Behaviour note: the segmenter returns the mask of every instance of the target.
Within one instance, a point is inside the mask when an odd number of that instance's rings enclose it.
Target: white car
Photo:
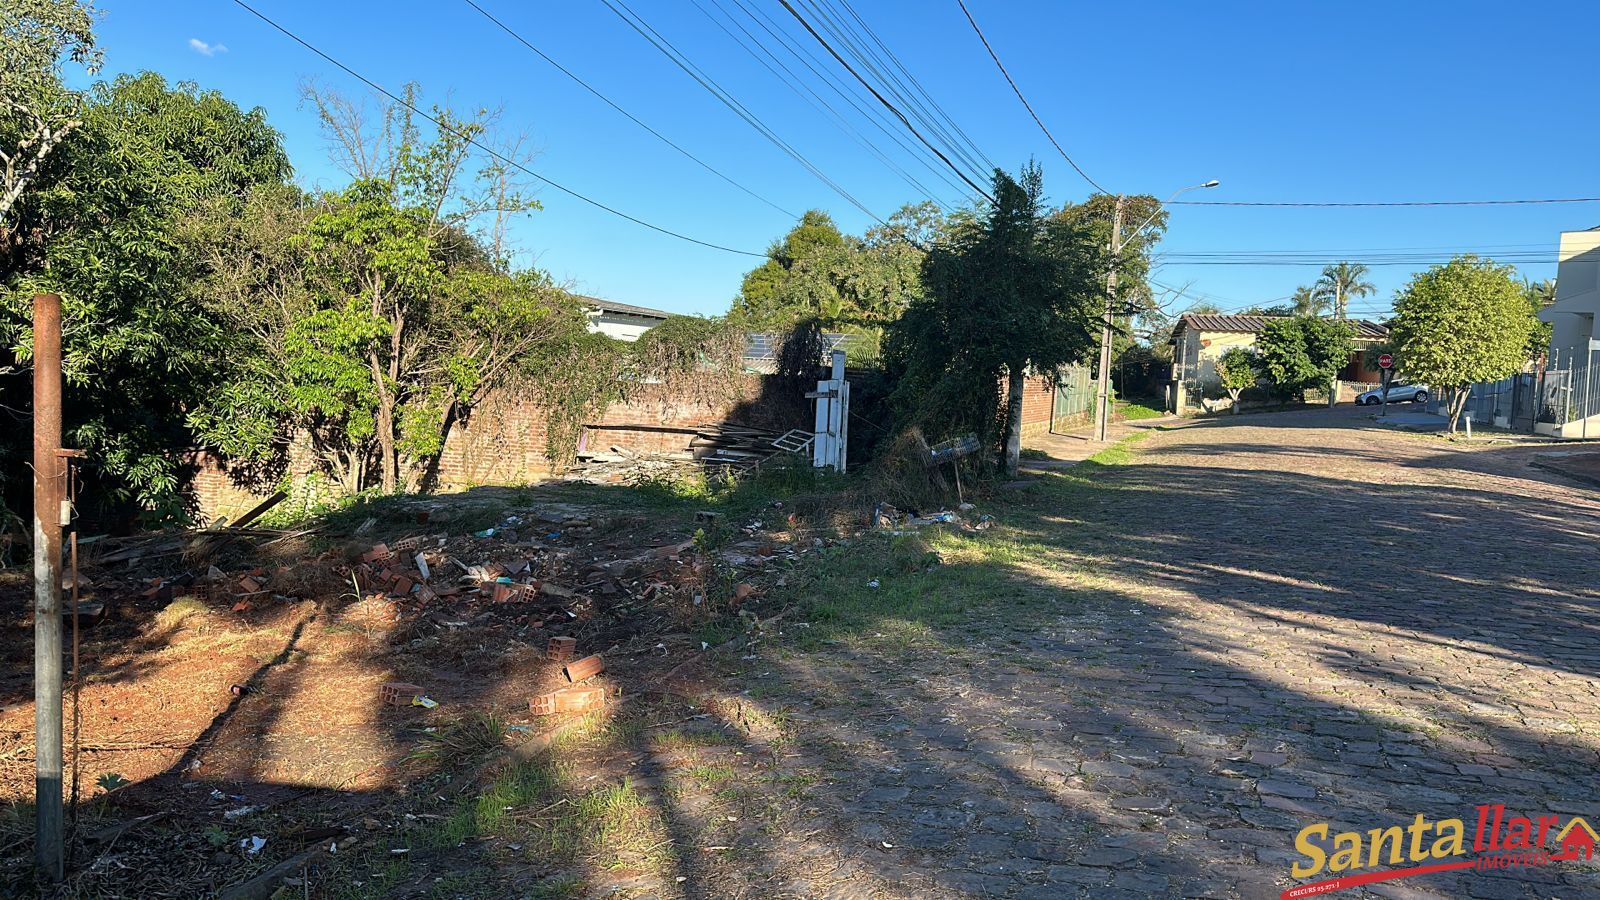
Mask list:
[[[1408,401],[1419,403],[1427,402],[1429,395],[1428,386],[1399,383],[1390,385],[1388,389],[1388,402],[1393,403]],[[1383,401],[1383,389],[1379,388],[1364,392],[1357,396],[1356,403],[1363,405],[1380,405]]]

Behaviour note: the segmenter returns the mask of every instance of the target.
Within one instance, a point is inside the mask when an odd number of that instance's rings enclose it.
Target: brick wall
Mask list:
[[[686,396],[667,385],[639,385],[628,402],[614,404],[586,429],[583,443],[590,451],[605,452],[614,445],[636,452],[673,452],[689,450],[695,427],[724,421],[783,430],[793,427],[809,427],[809,422],[786,422],[770,394],[774,379],[752,375],[725,401],[708,403]],[[525,397],[504,395],[492,398],[452,428],[439,461],[438,488],[445,491],[484,484],[520,484],[548,477],[552,473],[546,456],[546,412]],[[208,521],[218,516],[233,517],[255,505],[266,493],[246,485],[216,457],[198,453],[191,461],[196,473],[191,487],[202,517]],[[296,494],[290,502],[305,503],[316,489],[307,452],[291,453]]]
[[[1023,400],[1022,423],[1022,433],[1026,436],[1044,432],[1048,430],[1055,393],[1043,377],[1029,377],[1025,382]]]

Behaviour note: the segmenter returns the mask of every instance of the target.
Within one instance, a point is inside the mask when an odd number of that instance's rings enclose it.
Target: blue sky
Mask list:
[[[1600,103],[1590,88],[1600,5],[1590,2],[1279,3],[1181,2],[1098,4],[969,0],[969,7],[1041,117],[1088,174],[1112,190],[1160,195],[1209,178],[1223,181],[1202,199],[1249,201],[1376,201],[1600,196]],[[759,252],[792,220],[679,156],[498,30],[464,2],[253,0],[264,13],[387,88],[417,80],[431,99],[504,108],[503,128],[525,134],[539,151],[533,170],[635,216],[711,242]],[[535,45],[679,144],[786,210],[820,207],[857,233],[872,221],[762,138],[596,0],[539,4],[478,0]],[[220,90],[241,105],[266,108],[306,186],[338,186],[314,117],[298,100],[298,84],[307,77],[354,94],[366,89],[226,0],[100,0],[107,74],[148,69]],[[1527,207],[1281,210],[1186,207],[1174,209],[1164,251],[1311,250],[1336,259],[1340,251],[1398,248],[1548,250],[1551,262],[1521,266],[1529,277],[1551,277],[1558,232],[1600,225],[1600,203]],[[585,293],[678,312],[724,312],[753,259],[677,242],[543,187],[544,208],[518,223],[514,237],[529,259]],[[992,161],[1010,171],[1038,158],[1053,200],[1081,200],[1090,189],[1053,150],[995,69],[954,0],[854,0],[857,11]],[[629,5],[806,157],[881,217],[922,196],[759,64],[700,10],[741,12],[733,0],[635,0]],[[1275,300],[1315,277],[1316,267],[1166,265],[1154,277],[1230,308]],[[1380,312],[1417,266],[1376,266],[1377,295],[1354,310]],[[853,114],[852,123],[932,189],[935,176]],[[802,38],[777,0],[742,0]]]

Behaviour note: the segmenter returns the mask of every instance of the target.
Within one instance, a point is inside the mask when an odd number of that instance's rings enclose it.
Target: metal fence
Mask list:
[[[1531,431],[1535,413],[1533,382],[1535,374],[1522,374],[1494,382],[1473,385],[1463,409],[1463,415],[1470,412],[1474,421],[1486,425],[1495,425],[1501,427],[1515,427]]]
[[[1600,414],[1600,373],[1594,365],[1572,366],[1570,359],[1566,368],[1551,368],[1541,374],[1539,394],[1539,416],[1537,421],[1559,425],[1581,421]]]
[[[1052,413],[1052,428],[1057,424],[1089,417],[1094,406],[1097,383],[1090,368],[1081,366],[1064,367],[1058,374]]]
[[[1471,413],[1475,422],[1529,432],[1538,424],[1561,426],[1600,415],[1600,366],[1576,365],[1569,359],[1541,371],[1522,373],[1494,382],[1471,385],[1463,413]],[[1445,396],[1430,399],[1429,410],[1444,411]],[[1596,427],[1596,436],[1600,436],[1600,426]]]

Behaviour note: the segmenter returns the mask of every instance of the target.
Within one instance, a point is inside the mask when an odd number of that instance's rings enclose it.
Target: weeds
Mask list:
[[[410,759],[444,765],[476,758],[500,746],[505,736],[505,723],[496,715],[489,713],[480,713],[444,726],[424,737],[410,755]]]
[[[163,632],[175,630],[192,616],[205,614],[209,610],[200,599],[194,596],[183,596],[175,599],[156,614],[152,622],[156,630]]]

